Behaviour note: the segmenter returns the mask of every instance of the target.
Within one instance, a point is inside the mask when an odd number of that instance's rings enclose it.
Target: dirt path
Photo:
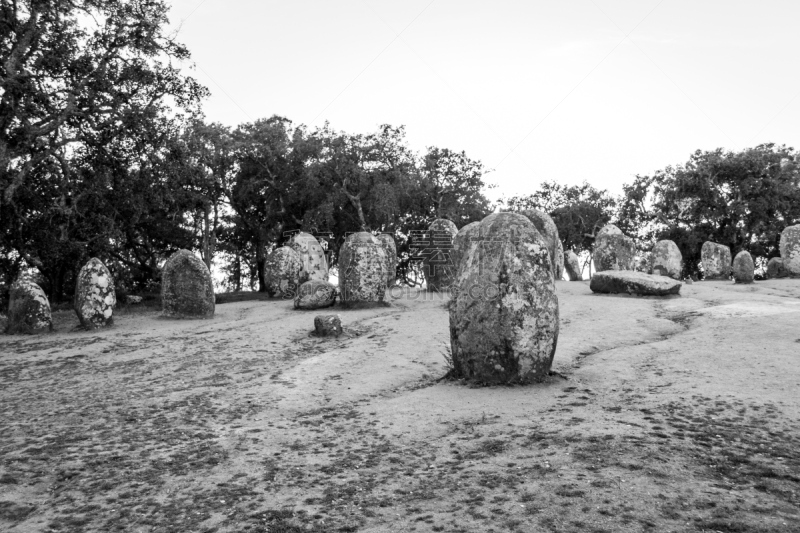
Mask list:
[[[553,378],[534,387],[472,388],[462,383],[441,381],[449,338],[445,301],[413,293],[380,310],[337,311],[348,331],[340,340],[309,337],[315,312],[294,312],[289,301],[241,302],[217,306],[217,316],[211,321],[169,321],[150,313],[121,315],[112,329],[100,332],[71,332],[73,316],[63,313],[57,333],[34,337],[4,336],[0,344],[0,531],[236,531],[265,532],[336,531],[392,532],[421,531],[569,531],[580,532],[663,531],[800,532],[800,280],[776,280],[745,287],[717,281],[684,286],[681,297],[662,299],[591,294],[586,283],[558,283],[562,322]]]

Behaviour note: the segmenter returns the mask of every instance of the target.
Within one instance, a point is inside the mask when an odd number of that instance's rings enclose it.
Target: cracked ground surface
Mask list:
[[[286,301],[249,301],[219,305],[214,320],[167,321],[151,311],[118,314],[114,328],[97,332],[74,332],[75,315],[57,312],[55,334],[0,337],[0,531],[263,532],[548,531],[563,532],[792,532],[800,529],[800,280],[775,280],[747,286],[712,281],[683,286],[682,297],[652,298],[591,294],[587,282],[558,282],[562,327],[551,379],[537,386],[481,388],[443,380],[449,321],[443,300],[412,294],[394,301],[391,307],[366,310],[324,310],[340,314],[347,333],[337,340],[309,337],[316,312],[294,311]]]

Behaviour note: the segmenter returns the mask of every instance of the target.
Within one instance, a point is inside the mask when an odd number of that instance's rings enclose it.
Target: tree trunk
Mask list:
[[[238,254],[235,256],[233,268],[232,277],[234,292],[241,292],[241,281],[242,273],[241,258]]]
[[[208,204],[204,205],[204,219],[202,241],[202,256],[207,268],[210,270],[211,266],[211,255],[209,233],[209,227],[210,223],[209,219],[210,211]]]
[[[256,263],[258,283],[259,287],[258,292],[266,292],[267,290],[265,276],[266,250],[266,243],[263,235],[259,235],[258,241],[256,244]]]

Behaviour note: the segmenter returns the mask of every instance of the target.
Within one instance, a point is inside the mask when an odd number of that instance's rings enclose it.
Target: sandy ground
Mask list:
[[[75,315],[59,312],[53,335],[0,337],[0,531],[182,531],[257,532],[553,531],[596,532],[659,531],[800,532],[800,280],[774,280],[743,286],[721,281],[684,285],[681,297],[648,298],[591,294],[587,282],[558,282],[562,322],[553,375],[546,383],[523,387],[479,387],[442,379],[449,340],[446,301],[429,294],[412,292],[377,310],[295,311],[287,301],[251,301],[219,305],[214,320],[166,321],[152,311],[119,313],[114,327],[100,332],[75,331]],[[347,334],[336,340],[309,336],[315,314],[340,313]]]

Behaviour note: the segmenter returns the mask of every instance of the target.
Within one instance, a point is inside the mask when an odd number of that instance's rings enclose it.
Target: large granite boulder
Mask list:
[[[322,337],[331,336],[339,337],[344,332],[341,323],[341,317],[338,315],[319,315],[314,318],[315,334]]]
[[[784,267],[791,277],[800,277],[800,224],[797,224],[784,229],[781,235],[779,248]]]
[[[785,278],[789,276],[789,274],[784,265],[782,258],[776,257],[772,257],[768,262],[767,266],[766,275],[767,279],[776,279]]]
[[[293,249],[287,246],[275,248],[267,257],[264,269],[264,275],[266,290],[270,296],[286,299],[294,299],[304,276],[304,265],[301,256]]]
[[[557,226],[550,216],[546,212],[535,209],[530,209],[519,212],[531,221],[542,236],[547,244],[551,257],[551,263],[555,280],[561,279],[557,271],[559,263],[558,255],[561,248],[563,253],[563,248],[559,247],[560,241]]]
[[[450,289],[455,279],[457,267],[452,258],[453,240],[459,231],[456,226],[451,220],[437,219],[430,224],[428,231],[430,238],[429,249],[424,251],[423,263],[427,289],[431,291],[446,291]]]
[[[753,283],[754,279],[754,271],[755,267],[754,262],[749,252],[743,250],[736,255],[733,261],[732,272],[735,283],[740,284],[746,284]]]
[[[727,246],[711,242],[706,240],[701,249],[701,261],[704,273],[704,280],[729,280],[731,271],[732,256],[730,250]]]
[[[396,272],[398,260],[396,244],[393,236],[387,233],[381,233],[375,237],[381,246],[382,246],[387,257],[387,288],[390,288],[394,286],[396,282]]]
[[[294,308],[308,310],[324,308],[334,305],[336,300],[336,286],[324,280],[311,280],[300,285],[294,300]]]
[[[82,326],[87,329],[93,329],[108,326],[113,323],[113,309],[116,304],[115,288],[111,274],[103,263],[97,258],[92,258],[83,266],[78,275],[74,295],[74,309]]]
[[[27,279],[19,279],[10,287],[10,294],[9,307],[5,332],[9,334],[17,334],[21,333],[28,334],[49,331],[53,330],[50,305],[47,297],[39,285]]]
[[[578,256],[571,250],[569,250],[564,253],[564,264],[568,277],[570,281],[578,281],[582,280],[582,270]]]
[[[469,248],[474,245],[478,245],[480,238],[479,227],[480,229],[480,221],[476,221],[468,224],[461,228],[453,239],[453,248],[451,256],[453,267],[457,274],[461,264],[462,259]]]
[[[300,283],[311,280],[318,280],[327,281],[329,273],[327,261],[323,247],[320,243],[313,235],[303,232],[299,232],[290,239],[288,246],[298,254],[302,264],[302,271],[300,277]]]
[[[634,270],[636,259],[636,248],[633,239],[626,236],[614,225],[608,225],[600,230],[595,239],[594,248],[592,257],[596,271],[619,270]]]
[[[563,245],[559,239],[557,242],[557,251],[555,257],[555,270],[554,277],[557,282],[563,279],[565,266],[564,259]]]
[[[653,275],[631,270],[610,270],[595,273],[591,278],[590,289],[595,293],[628,294],[634,294],[644,296],[663,296],[680,294],[681,282],[665,276]]]
[[[548,375],[556,349],[559,329],[559,308],[548,244],[528,218],[518,213],[505,212],[488,215],[480,224],[481,245],[469,247],[463,256],[449,306],[452,362],[454,376],[485,383],[528,383],[542,380]]]
[[[170,256],[163,267],[161,284],[162,316],[173,318],[212,318],[215,310],[215,298],[211,274],[203,261],[190,251],[183,249]]]
[[[388,260],[383,247],[374,236],[366,232],[362,232],[349,235],[341,247],[339,253],[339,289],[342,307],[365,307],[382,304],[385,299],[387,280],[387,268]]]
[[[682,255],[677,245],[672,240],[661,240],[655,244],[651,253],[652,269],[652,274],[670,277],[677,280],[681,280],[682,268]]]

